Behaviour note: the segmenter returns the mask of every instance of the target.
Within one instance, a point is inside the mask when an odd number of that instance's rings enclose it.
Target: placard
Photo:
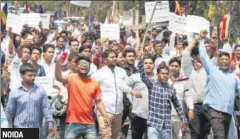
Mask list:
[[[120,28],[119,24],[100,24],[101,38],[108,38],[110,40],[119,40],[120,38]]]
[[[21,13],[20,16],[25,20],[25,24],[29,25],[28,26],[28,27],[39,28],[39,24],[41,20],[40,15],[39,13]]]
[[[50,21],[50,14],[40,14],[40,21],[41,19],[43,29],[49,29]]]
[[[152,19],[152,23],[160,22],[164,22],[169,21],[169,16],[170,10],[169,5],[169,1],[158,1],[154,14]],[[145,9],[146,23],[149,23],[150,21],[151,15],[154,8],[155,2],[145,2]]]
[[[15,14],[9,13],[8,14],[6,24],[6,29],[9,29],[10,26],[12,28],[12,32],[16,34],[20,35],[25,22],[22,18],[21,16]]]
[[[85,7],[90,7],[91,3],[91,1],[70,1],[70,3],[78,6]]]
[[[169,25],[168,29],[173,32],[184,35],[187,35],[187,21],[188,21],[186,16],[181,16],[177,15],[174,13],[170,13],[169,16],[170,14],[169,19]]]
[[[194,33],[198,33],[202,30],[205,29],[209,32],[208,33],[207,37],[210,37],[210,22],[206,19],[200,16],[190,15],[188,15],[187,18],[187,32]]]
[[[48,77],[46,76],[42,76],[44,77],[35,77],[35,82],[33,82],[41,87],[43,87],[46,92],[54,90],[53,89],[53,80],[52,80]]]

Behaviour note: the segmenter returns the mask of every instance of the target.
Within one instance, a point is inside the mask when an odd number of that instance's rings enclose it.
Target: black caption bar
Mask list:
[[[1,128],[1,139],[39,139],[39,128]]]

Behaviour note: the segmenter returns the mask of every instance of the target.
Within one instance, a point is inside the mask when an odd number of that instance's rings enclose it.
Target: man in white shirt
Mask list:
[[[39,60],[39,64],[43,66],[47,77],[53,82],[51,83],[54,83],[55,77],[55,65],[52,59],[53,59],[55,48],[52,44],[44,44],[43,47],[43,58],[42,58],[40,62]],[[47,95],[51,95],[52,94],[48,90],[47,93],[50,93]]]
[[[234,41],[234,37],[232,33],[229,38],[227,43],[224,44],[223,49],[225,51],[231,54],[233,53],[234,49],[234,48],[236,45]]]
[[[153,47],[155,51],[154,57],[155,61],[155,71],[159,64],[163,62],[168,63],[169,59],[170,59],[169,56],[163,53],[163,50],[165,46],[165,43],[162,41],[155,40],[154,42],[153,40]]]
[[[134,91],[129,87],[127,86],[126,82],[128,78],[128,77],[125,71],[121,68],[116,66],[116,55],[113,51],[109,50],[106,50],[102,55],[103,58],[106,65],[97,71],[93,77],[99,84],[101,88],[102,92],[102,98],[107,114],[110,119],[110,123],[109,125],[105,125],[104,121],[104,117],[101,116],[99,112],[97,112],[98,119],[99,125],[99,129],[100,139],[116,139],[121,128],[121,124],[123,108],[123,92],[125,92],[130,93],[130,92],[137,97],[140,97],[140,94],[138,92]]]
[[[10,82],[10,89],[12,90],[16,88],[16,87],[21,85],[22,78],[21,78],[19,70],[21,65],[24,63],[27,63],[30,57],[30,48],[27,46],[20,46],[19,50],[19,54],[14,58],[10,66],[9,71],[11,73]]]

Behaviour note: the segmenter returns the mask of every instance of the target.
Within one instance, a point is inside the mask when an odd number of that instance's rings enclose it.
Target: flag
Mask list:
[[[39,8],[39,12],[40,14],[44,13],[42,5],[40,5]]]
[[[25,9],[25,13],[29,13],[28,1],[26,0],[25,3],[24,7]]]
[[[90,31],[92,31],[92,27],[94,19],[94,16],[90,15],[88,17],[88,21],[87,25]]]
[[[2,10],[1,11],[1,25],[5,25],[6,23],[8,11],[8,4],[7,1],[4,5]]]
[[[179,0],[175,0],[175,14],[177,15],[181,15],[181,7],[178,1]]]
[[[232,9],[230,13],[225,14],[221,19],[220,24],[220,39],[222,42],[228,38],[231,32],[232,19],[233,9]]]
[[[215,5],[210,4],[209,6],[208,15],[209,18],[212,18],[215,13]]]
[[[54,13],[54,20],[58,20],[59,14],[58,16],[58,12],[57,9]]]

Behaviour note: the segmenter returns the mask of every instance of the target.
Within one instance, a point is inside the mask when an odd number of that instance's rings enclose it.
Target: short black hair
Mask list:
[[[27,38],[28,35],[31,35],[31,32],[30,31],[26,29],[27,30],[24,30],[21,34],[21,38],[25,38],[23,39]]]
[[[123,50],[123,55],[122,53],[123,57],[126,57],[127,53],[134,53],[135,57],[136,55],[136,51],[132,48],[127,48]]]
[[[157,68],[157,74],[158,72],[159,74],[160,70],[164,69],[168,71],[169,71],[169,69],[167,65],[166,66],[166,62],[162,61],[164,62],[161,62]]]
[[[71,39],[69,43],[70,47],[73,41],[74,42],[78,42],[79,45],[79,41],[76,39]]]
[[[44,44],[43,47],[43,52],[46,53],[46,51],[50,48],[54,49],[55,51],[55,48],[53,44]]]
[[[63,30],[63,31],[60,32],[60,36],[62,36],[62,34],[66,34],[67,37],[68,33],[68,32]]]
[[[175,62],[177,62],[181,68],[181,59],[179,57],[175,57],[171,59],[170,58],[169,65]]]
[[[195,56],[199,55],[199,48],[198,47],[194,47],[191,53],[191,56]]]
[[[32,64],[28,63],[25,63],[21,65],[20,68],[20,74],[23,75],[27,72],[35,72],[37,71],[33,68]]]
[[[155,60],[154,57],[150,54],[146,54],[145,56],[144,54],[143,60],[150,59],[153,61],[153,64]]]
[[[60,38],[65,39],[63,36],[60,35],[56,38],[57,42]]]
[[[220,51],[219,55],[218,56],[219,58],[223,56],[226,56],[230,58],[230,54],[227,52]]]
[[[80,47],[79,51],[80,53],[84,51],[86,49],[90,49],[91,51],[91,45],[88,45],[84,44],[84,45]]]
[[[70,61],[78,56],[78,53],[76,52],[71,52],[68,57],[68,61]]]
[[[40,54],[42,53],[42,49],[41,48],[37,46],[35,46],[31,47],[30,55],[31,54],[32,55],[33,50],[37,50],[41,53]]]
[[[86,56],[81,53],[78,53],[76,59],[75,58],[75,62],[77,65],[80,60],[85,60],[89,62],[91,62],[89,58],[89,57]]]
[[[161,44],[165,45],[165,42],[164,41],[154,40],[156,41],[152,41],[154,49],[157,44]]]
[[[105,50],[102,54],[102,58],[107,58],[108,57],[110,53],[114,53],[115,55],[115,52],[111,50]]]
[[[30,47],[25,45],[21,45],[19,48],[19,52],[22,53],[23,49],[28,49],[31,53],[31,48]]]

